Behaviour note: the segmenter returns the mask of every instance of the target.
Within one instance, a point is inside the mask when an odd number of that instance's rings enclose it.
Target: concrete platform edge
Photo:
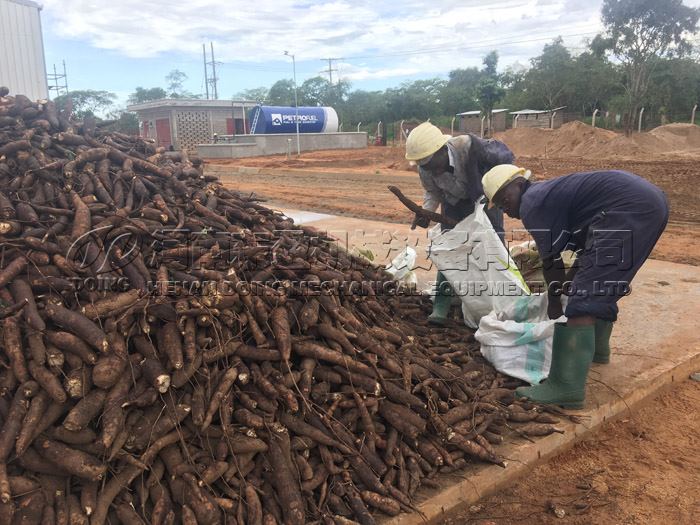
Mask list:
[[[483,465],[473,474],[439,491],[424,494],[428,498],[417,506],[421,513],[401,514],[393,518],[379,520],[382,525],[419,525],[432,524],[451,515],[512,484],[535,466],[567,450],[596,431],[605,423],[622,417],[631,410],[644,404],[677,382],[688,379],[689,375],[700,368],[700,348],[696,348],[696,353],[680,363],[652,378],[645,384],[613,402],[581,412],[586,422],[578,424],[566,423],[556,425],[565,430],[565,434],[554,434],[538,440],[533,444],[515,445],[510,448],[512,454],[508,454],[508,447],[504,450],[507,460],[507,469],[492,465]]]

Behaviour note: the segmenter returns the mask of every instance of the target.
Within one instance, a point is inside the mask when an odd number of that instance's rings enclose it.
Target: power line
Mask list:
[[[332,67],[332,63],[334,60],[338,60],[338,58],[326,58],[320,60],[329,62],[328,63],[328,67],[327,71],[329,76],[329,85],[333,86],[333,79],[332,74],[334,71],[338,72],[338,69]]]
[[[425,54],[438,54],[453,53],[457,50],[462,50],[486,48],[496,46],[501,46],[550,40],[559,36],[569,38],[573,37],[588,36],[598,33],[600,31],[591,31],[587,32],[565,35],[560,33],[531,39],[504,41],[495,40],[476,45],[453,46],[448,48],[443,46],[432,48],[426,48],[415,50],[381,54],[354,56],[342,57],[338,60],[351,60],[381,58],[400,56],[409,56]]]

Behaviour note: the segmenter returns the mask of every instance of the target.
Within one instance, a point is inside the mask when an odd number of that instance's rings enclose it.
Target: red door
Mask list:
[[[233,135],[234,133],[233,119],[231,118],[227,118],[226,120],[226,124],[227,134],[229,135]]]
[[[167,148],[172,144],[171,132],[170,125],[170,121],[168,117],[164,119],[157,119],[155,122],[156,128],[156,132],[158,145]]]

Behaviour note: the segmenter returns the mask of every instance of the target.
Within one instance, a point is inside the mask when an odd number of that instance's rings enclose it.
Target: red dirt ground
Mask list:
[[[556,460],[538,466],[512,486],[449,519],[444,520],[441,525],[501,525],[556,524],[579,525],[635,524],[656,525],[697,523],[700,512],[700,456],[697,452],[700,445],[700,413],[697,409],[700,399],[700,383],[689,380],[664,393],[642,408],[603,428],[592,438],[579,443],[570,450],[557,456]],[[551,508],[564,510],[564,518],[557,517]]]
[[[410,222],[412,216],[386,189],[387,185],[397,185],[408,196],[417,202],[421,202],[423,192],[416,172],[411,169],[403,158],[403,149],[398,147],[371,147],[365,150],[335,150],[304,153],[300,158],[287,161],[283,156],[207,161],[208,172],[218,174],[227,186],[243,192],[255,193],[276,205],[297,209],[392,222]],[[671,209],[671,221],[652,256],[663,260],[700,265],[700,248],[695,240],[700,232],[700,201],[696,192],[697,182],[700,178],[700,162],[683,157],[649,160],[521,157],[515,160],[533,171],[534,179],[546,179],[573,172],[600,169],[624,169],[639,174],[662,188],[668,196]],[[242,166],[260,168],[259,174],[236,172]]]

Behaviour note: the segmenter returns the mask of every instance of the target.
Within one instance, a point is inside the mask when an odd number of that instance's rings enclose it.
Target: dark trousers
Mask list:
[[[576,261],[578,268],[574,276],[565,313],[567,317],[591,316],[608,321],[616,321],[618,312],[617,301],[629,292],[630,282],[650,254],[666,226],[669,215],[668,203],[664,194],[656,188],[647,190],[647,202],[643,205],[623,205],[618,208],[599,213],[590,224],[584,248]]]
[[[464,199],[453,205],[443,200],[441,210],[443,215],[456,221],[460,221],[475,211],[475,203],[469,199]],[[494,207],[486,210],[486,214],[500,239],[504,242],[504,223],[503,212],[498,208]],[[444,224],[441,224],[443,231],[452,228]]]

